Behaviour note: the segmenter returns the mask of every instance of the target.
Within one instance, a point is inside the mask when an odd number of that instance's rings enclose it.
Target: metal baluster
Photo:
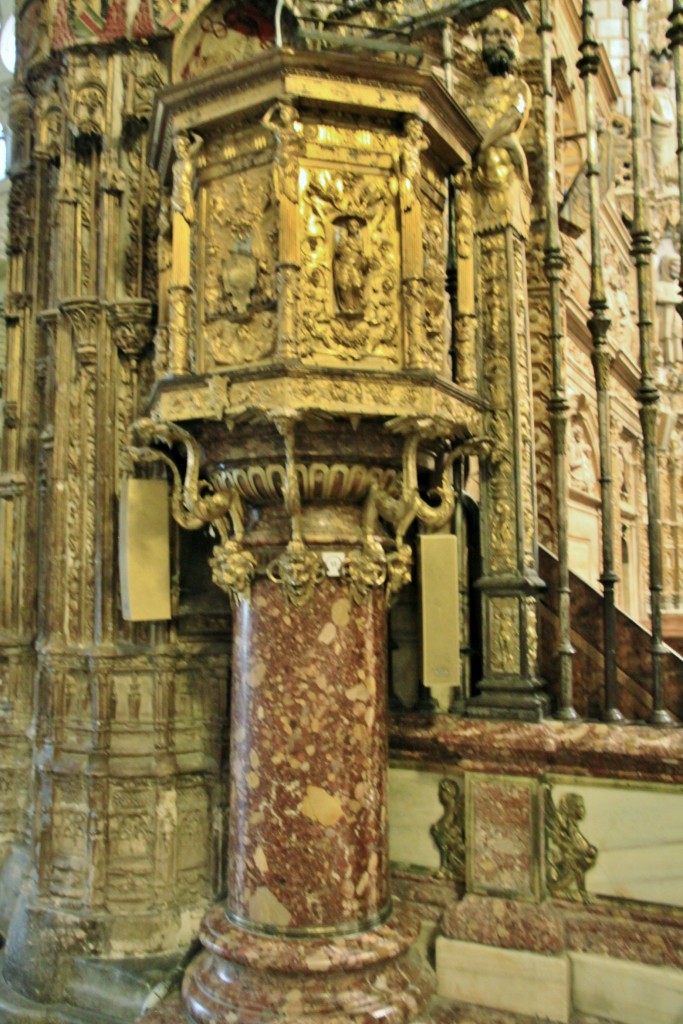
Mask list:
[[[568,554],[568,486],[566,441],[569,406],[565,388],[564,341],[562,328],[560,287],[564,261],[561,248],[555,169],[555,107],[552,77],[552,39],[553,27],[550,11],[550,0],[541,0],[539,33],[541,45],[545,158],[544,186],[546,209],[545,266],[550,292],[550,335],[552,355],[552,393],[548,404],[551,420],[555,477],[555,504],[557,531],[559,616],[559,632],[560,702],[556,717],[566,722],[580,718],[573,706],[573,661],[574,649],[571,642],[570,623],[570,596]]]
[[[623,0],[628,16],[631,95],[632,143],[632,167],[634,198],[634,214],[631,227],[632,253],[637,272],[640,355],[640,384],[637,395],[640,405],[640,416],[644,442],[646,490],[647,494],[652,644],[652,689],[653,707],[651,723],[666,725],[673,724],[673,719],[664,706],[664,659],[666,651],[662,635],[662,554],[659,487],[657,455],[657,425],[660,395],[652,374],[653,300],[652,242],[648,222],[643,164],[643,120],[641,96],[641,72],[639,56],[639,34],[637,26],[637,0]]]
[[[458,305],[458,265],[456,231],[456,187],[454,174],[449,174],[448,179],[448,243],[446,269],[446,289],[448,297],[450,314],[450,337],[448,353],[450,359],[452,380],[457,382],[458,376],[457,327]],[[453,23],[451,19],[446,19],[442,33],[442,63],[444,74],[444,83],[449,94],[453,95],[454,88],[453,75],[454,56],[453,33]]]
[[[678,145],[677,150],[680,205],[683,211],[683,0],[674,0],[673,9],[669,16],[670,27],[667,33],[670,43],[673,58],[676,94],[676,116]],[[680,271],[679,288],[682,297],[682,301],[678,304],[678,312],[683,317],[683,260],[682,258]],[[683,216],[679,221],[680,240],[679,245],[679,252],[683,257]]]
[[[584,0],[582,10],[583,38],[579,48],[582,55],[577,65],[584,83],[586,104],[587,154],[587,175],[589,191],[591,249],[591,287],[589,305],[591,316],[588,324],[593,341],[592,359],[596,384],[600,461],[601,510],[602,518],[602,571],[600,577],[603,589],[605,718],[608,722],[623,722],[623,716],[617,706],[616,619],[615,588],[619,578],[614,569],[614,520],[610,441],[609,377],[613,356],[608,343],[608,335],[611,322],[608,315],[602,264],[600,228],[600,198],[595,83],[600,64],[598,44],[594,36],[594,16],[590,0]]]

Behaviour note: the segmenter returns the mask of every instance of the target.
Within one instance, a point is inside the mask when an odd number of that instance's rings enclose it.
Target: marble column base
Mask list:
[[[310,1024],[377,1024],[406,1024],[419,1016],[428,1004],[435,985],[434,973],[410,949],[419,932],[419,922],[403,908],[397,909],[389,922],[367,931],[350,935],[301,939],[257,934],[230,924],[221,905],[207,913],[200,935],[204,950],[186,972],[182,989],[182,1006],[176,1001],[165,1005],[144,1019],[151,1024],[177,1024],[180,1020],[208,1024],[261,1024],[305,1020]]]

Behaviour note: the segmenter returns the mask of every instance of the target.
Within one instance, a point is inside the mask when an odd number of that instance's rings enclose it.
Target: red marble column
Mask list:
[[[250,604],[241,603],[234,626],[228,918],[251,929],[298,935],[364,930],[381,922],[390,912],[386,834],[386,618],[382,593],[376,591],[360,615],[341,580],[328,579],[319,584],[310,603],[298,608],[288,605],[282,588],[264,579],[255,583]]]
[[[408,952],[419,927],[401,908],[392,911],[389,887],[386,810],[387,744],[386,699],[386,612],[383,591],[375,591],[364,606],[355,605],[341,580],[324,579],[307,605],[292,606],[281,587],[260,577],[254,584],[250,602],[239,605],[234,623],[229,880],[227,905],[214,908],[205,918],[200,936],[204,950],[184,977],[183,999],[192,1020],[214,1024],[306,1019],[312,1022],[407,1022],[422,1012],[433,987],[431,972]]]

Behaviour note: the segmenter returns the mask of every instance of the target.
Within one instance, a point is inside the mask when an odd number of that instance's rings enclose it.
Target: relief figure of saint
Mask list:
[[[356,315],[362,315],[365,304],[364,296],[366,275],[369,269],[369,261],[365,255],[362,233],[363,222],[358,218],[352,217],[347,220],[339,222],[336,226],[336,240],[334,252],[333,269],[334,290],[338,306],[341,313]]]

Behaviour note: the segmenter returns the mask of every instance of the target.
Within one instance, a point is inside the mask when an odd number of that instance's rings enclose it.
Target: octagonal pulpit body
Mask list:
[[[158,394],[158,414],[164,419],[218,417],[253,408],[323,411],[331,415],[438,416],[466,437],[477,423],[476,399],[453,386],[446,330],[446,177],[469,161],[478,133],[432,73],[382,59],[272,49],[225,70],[214,70],[162,91],[156,103],[149,156],[165,181],[173,180],[171,267],[161,286],[160,311],[167,310],[169,351],[158,360],[164,383]],[[229,374],[230,385],[216,379]]]

